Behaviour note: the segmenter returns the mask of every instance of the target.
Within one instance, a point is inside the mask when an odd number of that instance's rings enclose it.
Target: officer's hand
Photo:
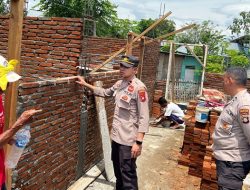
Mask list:
[[[142,145],[139,145],[135,143],[136,144],[133,144],[131,151],[131,156],[132,158],[136,158],[141,155]]]
[[[78,81],[75,82],[83,86],[87,86],[85,85],[87,84],[83,77],[79,76],[77,76]]]

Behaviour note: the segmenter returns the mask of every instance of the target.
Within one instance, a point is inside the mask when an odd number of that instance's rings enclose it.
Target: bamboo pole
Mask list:
[[[134,37],[133,42],[135,42],[143,36],[148,32],[154,28],[162,21],[168,16],[172,13],[171,11],[167,13],[162,17],[155,22],[139,35],[135,38]],[[95,72],[101,68],[109,62],[118,55],[123,52],[126,48],[124,47],[122,48],[118,51],[116,52],[109,58],[105,61],[99,66],[91,71],[91,73]]]
[[[21,45],[22,35],[23,21],[24,1],[22,0],[11,0],[10,5],[10,15],[9,24],[8,45],[8,60],[13,59],[15,59],[20,60],[21,54]],[[13,125],[16,120],[16,116],[17,98],[18,94],[17,93],[18,82],[14,82],[16,83],[10,83],[5,93],[5,129],[7,129]],[[10,190],[12,181],[11,178],[12,173],[11,170],[6,170],[6,179],[7,189]],[[20,63],[15,67],[15,72],[20,73],[20,67],[21,63]],[[9,148],[7,145],[7,153],[9,152]]]
[[[204,82],[205,74],[206,65],[208,52],[208,46],[207,45],[203,45],[205,46],[204,58],[203,65],[203,69],[201,81],[200,95],[202,95],[202,91]]]
[[[188,45],[185,45],[185,46],[191,53],[201,65],[204,69],[204,66],[202,62],[199,58],[194,52]]]
[[[171,85],[172,83],[171,88],[172,86],[171,99],[173,103],[175,100],[175,45],[173,42],[172,53],[171,51],[172,55],[172,71],[171,80],[172,82]]]
[[[166,87],[165,95],[165,99],[168,99],[168,92],[170,79],[171,71],[172,62],[172,58],[173,54],[172,56],[173,50],[173,42],[171,42],[170,45],[170,49],[169,53],[170,51],[169,55],[168,68],[167,74]]]

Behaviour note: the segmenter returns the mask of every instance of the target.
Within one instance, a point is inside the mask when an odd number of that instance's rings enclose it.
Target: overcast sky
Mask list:
[[[241,11],[250,11],[250,0],[164,0],[111,0],[114,4],[118,5],[117,11],[119,18],[126,18],[130,19],[139,20],[145,18],[158,18],[160,14],[160,8],[162,3],[162,14],[165,4],[165,13],[171,10],[172,14],[168,18],[175,21],[177,28],[181,26],[186,23],[189,23],[193,21],[198,22],[205,20],[212,20],[215,24],[219,25],[218,28],[222,30],[224,34],[230,35],[230,31],[227,30],[227,28],[232,22],[233,18],[238,16]],[[42,14],[36,11],[29,10],[29,16],[38,16]],[[40,0],[29,0],[29,9],[36,4]]]

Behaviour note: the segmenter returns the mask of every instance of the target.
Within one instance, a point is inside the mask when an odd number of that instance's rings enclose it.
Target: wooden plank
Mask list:
[[[188,45],[185,45],[185,46],[191,53],[201,65],[203,68],[204,66],[202,62],[199,58],[194,52]]]
[[[113,165],[111,159],[111,145],[109,131],[107,120],[107,117],[105,107],[105,101],[103,97],[101,97],[95,96],[95,100],[96,108],[98,115],[98,121],[100,128],[102,144],[104,159],[105,170],[107,178],[109,181],[114,177]],[[94,86],[98,87],[102,87],[102,82],[100,81],[96,81],[94,84]]]
[[[168,99],[168,92],[170,79],[171,71],[172,62],[172,58],[173,54],[172,56],[173,46],[173,42],[171,42],[170,45],[170,49],[169,53],[170,51],[169,56],[168,67],[167,76],[166,85],[165,98]]]
[[[22,35],[23,21],[24,1],[22,0],[11,0],[10,3],[10,13],[9,24],[8,45],[8,60],[13,59],[15,59],[20,60],[21,54],[21,45]],[[18,82],[14,82],[16,83],[10,83],[5,93],[5,129],[6,129],[13,125],[16,120],[17,95],[17,92]],[[12,176],[11,170],[6,170],[6,180],[7,188],[11,190],[11,174]],[[20,73],[20,67],[21,63],[20,63],[15,67],[15,72]],[[6,154],[8,154],[9,150],[9,146],[7,146]]]
[[[172,53],[172,73],[171,77],[172,76],[171,80],[172,82],[171,81],[172,87],[172,93],[171,91],[172,96],[171,97],[173,103],[175,100],[175,46],[173,42]]]
[[[208,52],[208,46],[206,45],[204,45],[205,53],[204,51],[204,56],[203,69],[201,81],[200,94],[201,95],[202,95],[203,83],[204,85],[205,72],[207,60]]]
[[[143,36],[148,32],[154,28],[162,21],[173,12],[170,11],[167,13],[162,17],[155,22],[149,27],[139,35],[137,37],[133,39],[133,42],[135,42]],[[123,47],[125,48],[122,48],[118,51],[114,53],[111,57],[102,63],[101,65],[90,72],[91,73],[95,72],[111,61],[111,60],[124,51],[127,48]]]

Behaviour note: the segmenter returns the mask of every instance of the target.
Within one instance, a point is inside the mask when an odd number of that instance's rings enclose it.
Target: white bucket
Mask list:
[[[243,183],[243,188],[241,189],[246,190],[250,190],[250,174],[248,174],[244,180]]]
[[[206,123],[208,119],[209,109],[205,107],[201,107],[197,106],[196,109],[196,111],[195,118],[197,122]]]

